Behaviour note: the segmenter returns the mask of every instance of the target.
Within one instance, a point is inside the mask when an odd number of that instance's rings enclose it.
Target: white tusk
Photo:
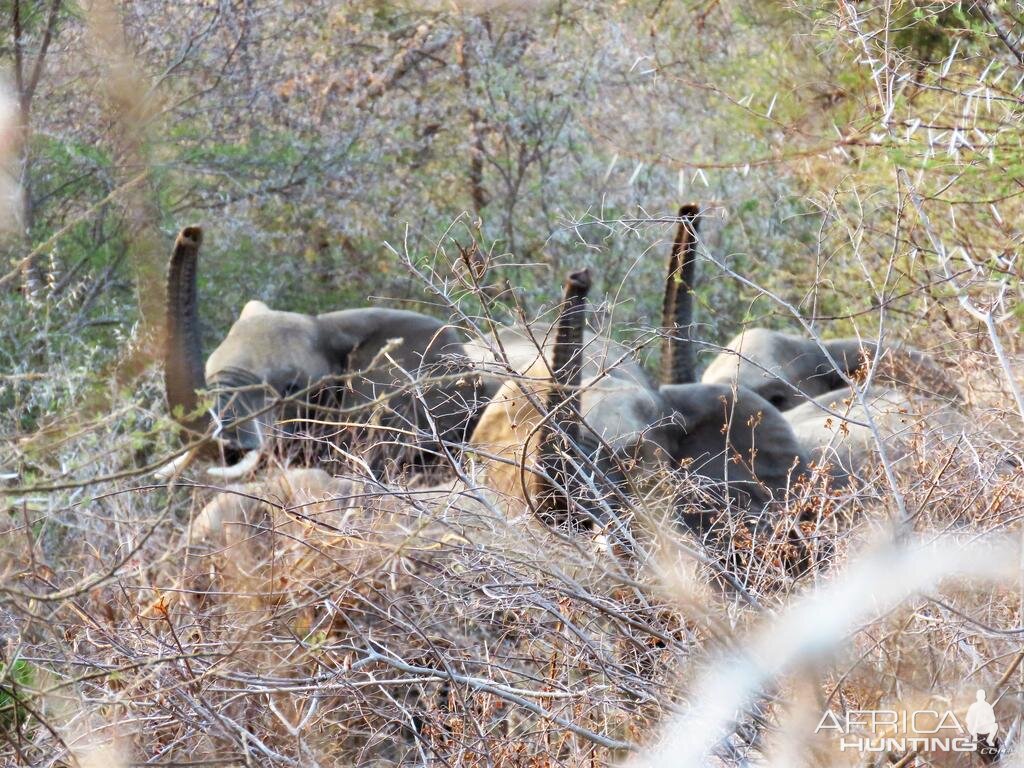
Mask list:
[[[261,453],[261,449],[255,449],[247,452],[238,462],[230,466],[224,467],[211,467],[206,470],[207,475],[211,477],[223,480],[232,480],[237,479],[247,474],[254,469],[260,459]]]
[[[181,455],[154,471],[154,477],[159,480],[164,481],[168,480],[184,471],[194,459],[198,453],[197,449],[192,449]]]

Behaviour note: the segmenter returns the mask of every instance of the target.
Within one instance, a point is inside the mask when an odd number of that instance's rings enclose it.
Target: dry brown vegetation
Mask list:
[[[763,3],[746,0],[614,3],[193,3],[0,0],[0,641],[0,764],[48,767],[429,765],[464,766],[978,766],[997,759],[916,749],[840,750],[839,736],[819,729],[824,712],[948,710],[963,718],[979,687],[994,701],[1002,766],[1024,758],[1024,349],[1020,343],[1024,9],[1017,0]],[[522,458],[540,413],[532,401],[498,427],[518,440],[490,446],[451,446],[450,461],[434,476],[369,471],[363,445],[339,447],[328,428],[233,486],[210,482],[200,462],[166,480],[152,474],[183,450],[160,384],[157,285],[173,232],[195,222],[210,234],[202,288],[207,352],[249,298],[304,313],[372,303],[419,307],[486,347],[494,326],[551,317],[566,268],[592,267],[594,323],[655,369],[662,266],[680,198],[704,202],[696,309],[704,362],[740,328],[762,325],[808,336],[899,340],[929,353],[963,398],[937,420],[929,410],[940,387],[913,374],[884,415],[868,409],[874,389],[847,395],[820,426],[869,454],[854,483],[840,488],[822,467],[754,526],[731,524],[704,540],[677,524],[674,500],[695,477],[658,466],[588,490],[616,494],[594,527],[571,532],[540,523],[524,497]],[[533,370],[529,390],[546,395],[547,371]],[[875,741],[902,729],[858,729]]]
[[[962,710],[977,686],[1010,692],[1019,673],[1014,622],[1020,599],[1006,536],[1018,525],[1024,492],[1009,433],[999,442],[998,405],[969,395],[974,413],[988,414],[952,443],[920,442],[894,469],[898,493],[886,492],[883,470],[862,489],[793,501],[792,518],[812,507],[820,515],[802,529],[818,555],[815,571],[796,578],[766,552],[786,542],[761,542],[756,557],[737,539],[739,558],[673,530],[656,484],[601,541],[590,534],[563,535],[537,522],[519,500],[500,497],[473,476],[444,486],[404,486],[358,475],[337,479],[317,470],[269,470],[263,479],[221,490],[184,481],[166,488],[129,479],[116,482],[124,489],[58,508],[51,493],[19,497],[4,531],[4,607],[9,646],[34,674],[8,686],[24,703],[6,711],[23,722],[8,746],[15,758],[32,764],[55,752],[86,765],[102,760],[213,763],[228,757],[265,764],[583,764],[621,759],[650,742],[660,722],[712,716],[732,672],[746,670],[745,711],[732,737],[707,747],[724,762],[796,749],[803,764],[862,764],[812,732],[823,710],[909,707],[917,699],[940,695]],[[709,764],[693,742],[661,764]],[[1015,701],[1007,695],[996,708],[1001,724],[1016,721]],[[891,531],[902,531],[903,555],[884,543]],[[839,594],[810,612],[802,603]],[[866,562],[877,582],[864,584]],[[939,755],[932,764],[959,764]]]

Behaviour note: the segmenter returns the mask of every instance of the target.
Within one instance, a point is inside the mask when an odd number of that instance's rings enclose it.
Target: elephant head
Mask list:
[[[960,391],[930,356],[909,346],[897,345],[882,345],[853,338],[819,341],[763,328],[752,328],[744,331],[731,340],[703,373],[702,382],[719,384],[739,384],[757,392],[780,410],[785,411],[834,390],[847,388],[849,380],[854,379],[867,360],[879,357],[875,381],[881,384],[893,385],[955,402],[960,399]]]
[[[342,409],[323,412],[337,434],[345,436],[372,418],[375,426],[383,431],[374,434],[375,442],[389,447],[413,444],[424,451],[437,450],[442,441],[462,441],[477,409],[477,393],[457,334],[442,322],[416,312],[381,308],[346,309],[314,316],[275,310],[258,301],[248,302],[226,336],[203,365],[199,329],[199,307],[196,282],[198,256],[202,235],[199,227],[187,227],[178,236],[170,262],[168,283],[165,381],[171,412],[193,430],[206,432],[214,426],[231,459],[246,451],[246,460],[214,474],[231,478],[248,468],[273,435],[287,433],[296,416],[302,417],[310,406]],[[214,407],[207,413],[198,412],[199,390],[205,389],[214,394]],[[430,383],[438,375],[452,375],[449,383]],[[282,412],[281,399],[289,403]]]
[[[821,395],[790,410],[784,414],[801,443],[817,466],[830,468],[835,487],[840,487],[863,474],[863,470],[884,450],[892,466],[900,468],[906,457],[915,454],[921,456],[958,446],[958,438],[968,426],[967,417],[946,400],[906,392],[901,388],[874,386],[865,389],[858,398],[847,386]]]
[[[585,329],[585,297],[591,283],[586,270],[570,274],[558,319],[553,326],[542,323],[500,329],[493,342],[494,352],[475,351],[483,369],[505,381],[485,410],[469,441],[484,463],[489,486],[510,498],[527,502],[550,522],[582,522],[568,517],[567,507],[580,508],[580,485],[574,473],[575,466],[595,466],[612,471],[612,458],[630,460],[648,445],[644,434],[663,417],[663,408],[651,381],[628,348]],[[566,490],[577,497],[570,503],[566,498]]]
[[[775,407],[752,391],[739,387],[695,383],[660,386],[659,393],[670,413],[659,442],[665,446],[673,466],[690,476],[690,491],[680,494],[677,503],[687,526],[704,533],[715,525],[724,510],[742,510],[756,517],[771,504],[785,501],[791,487],[808,472],[805,453],[792,427]]]
[[[669,260],[662,323],[668,331],[662,357],[662,382],[657,391],[668,414],[656,439],[668,455],[672,465],[688,473],[697,489],[695,494],[683,494],[679,501],[687,524],[700,531],[707,530],[723,508],[739,508],[757,512],[775,500],[783,500],[793,482],[807,470],[804,453],[793,430],[778,409],[750,388],[709,383],[697,383],[693,335],[693,301],[699,209],[694,204],[680,208],[680,223]]]

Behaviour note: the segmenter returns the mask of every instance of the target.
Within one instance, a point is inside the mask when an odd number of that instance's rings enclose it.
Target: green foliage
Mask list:
[[[923,2],[916,0],[904,0],[895,4],[893,9],[892,38],[894,46],[902,50],[904,55],[923,64],[936,64],[950,55],[955,39],[969,39],[976,34],[983,33],[984,18],[973,3]]]
[[[35,683],[37,675],[34,667],[23,659],[17,659],[11,665],[0,661],[0,731],[9,734],[21,728],[30,715],[24,705],[30,705],[33,697],[31,690]]]
[[[86,18],[62,17],[62,56],[46,69],[37,103],[30,146],[37,222],[27,241],[7,238],[3,262],[12,264],[67,223],[78,220],[43,258],[53,294],[0,296],[0,369],[25,378],[0,380],[3,428],[31,431],[53,414],[99,399],[138,327],[134,264],[139,225],[165,249],[182,224],[201,224],[206,233],[200,271],[203,337],[208,350],[220,339],[246,301],[257,297],[278,308],[315,312],[366,304],[379,297],[446,316],[447,312],[384,243],[432,272],[468,313],[479,314],[484,305],[457,280],[457,241],[489,255],[489,283],[509,282],[528,314],[552,305],[565,270],[587,264],[595,274],[594,302],[613,302],[616,334],[657,323],[671,216],[683,199],[711,204],[702,230],[708,255],[697,290],[699,322],[705,339],[722,343],[749,322],[793,330],[799,326],[777,297],[835,333],[859,328],[888,291],[900,295],[890,319],[901,324],[928,304],[910,289],[933,278],[910,273],[883,284],[895,237],[899,256],[928,243],[892,192],[896,167],[920,174],[929,205],[959,207],[932,214],[940,237],[996,254],[1013,250],[1013,234],[993,220],[990,203],[1012,222],[1024,157],[1011,132],[1020,119],[1018,101],[995,83],[1005,51],[974,4],[901,0],[892,6],[856,4],[857,26],[832,4],[811,0],[784,5],[732,1],[723,3],[549,4],[527,15],[505,7],[485,13],[411,3],[288,4],[263,14],[251,29],[204,8],[151,7],[126,26],[137,67],[154,89],[142,144],[151,175],[135,197],[115,194],[135,170],[120,127],[111,124],[110,64],[90,51]],[[987,73],[988,97],[955,90]],[[970,124],[964,142],[949,151],[951,124]],[[516,314],[515,304],[504,300],[492,308],[503,320]],[[892,77],[893,104],[883,104],[884,76]],[[208,24],[211,34],[185,39],[196,24]],[[471,188],[472,160],[478,160],[479,190]],[[59,368],[63,374],[41,384],[35,377]],[[868,59],[892,66],[886,76]]]

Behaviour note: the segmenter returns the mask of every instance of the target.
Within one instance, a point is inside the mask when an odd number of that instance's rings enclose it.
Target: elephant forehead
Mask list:
[[[752,370],[756,370],[756,366],[751,366],[738,355],[730,351],[723,351],[715,357],[701,376],[701,382],[709,384],[726,384],[739,380],[746,381],[749,377]]]
[[[253,373],[267,381],[282,372],[292,372],[312,377],[324,375],[329,372],[328,360],[320,348],[317,326],[311,318],[293,313],[269,311],[257,315],[240,318],[232,327],[228,335],[209,357],[206,366],[207,380],[211,379],[220,371],[231,368],[239,368]]]
[[[766,329],[750,329],[734,337],[715,358],[708,367],[702,377],[704,383],[729,383],[735,381],[752,386],[765,379],[778,378],[789,380],[790,368],[803,353],[801,340],[788,334]]]
[[[604,378],[586,383],[582,399],[581,414],[590,428],[604,439],[630,442],[635,436],[645,431],[661,419],[664,409],[660,398],[651,390],[620,379]]]

